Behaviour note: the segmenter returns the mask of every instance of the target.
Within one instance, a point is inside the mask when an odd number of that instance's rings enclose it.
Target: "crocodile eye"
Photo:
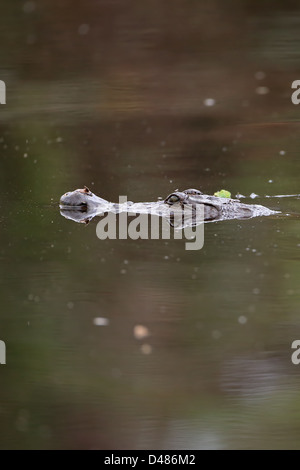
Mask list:
[[[174,194],[171,195],[164,201],[168,204],[173,204],[179,201],[180,199],[180,197],[178,195]]]

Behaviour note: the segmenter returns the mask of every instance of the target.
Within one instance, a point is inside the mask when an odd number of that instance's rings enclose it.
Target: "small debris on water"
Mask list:
[[[254,76],[255,76],[255,79],[259,80],[263,80],[266,76],[265,72],[261,71],[257,71]]]
[[[210,107],[214,106],[216,102],[215,99],[211,98],[208,98],[204,100],[204,105],[208,107]]]
[[[107,326],[109,324],[109,320],[107,318],[101,317],[95,317],[93,320],[93,324],[96,326]]]
[[[149,336],[150,334],[149,330],[146,326],[142,325],[135,325],[133,330],[134,336],[137,340],[140,340],[145,338]]]
[[[238,322],[241,324],[246,324],[247,322],[247,317],[243,315],[242,315],[238,318]]]
[[[258,95],[264,95],[268,94],[270,90],[268,89],[270,88],[263,86],[259,86],[261,87],[257,87],[256,90],[255,90]]]
[[[143,354],[148,355],[152,353],[152,349],[151,345],[147,344],[143,344],[140,349]]]

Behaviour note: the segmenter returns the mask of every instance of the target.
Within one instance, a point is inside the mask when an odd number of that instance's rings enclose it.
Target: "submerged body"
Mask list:
[[[259,216],[268,216],[277,213],[277,212],[260,205],[246,204],[241,203],[238,199],[225,198],[214,196],[206,195],[195,189],[190,189],[183,191],[176,191],[172,193],[163,201],[139,203],[126,202],[122,202],[118,204],[110,202],[97,196],[86,187],[83,189],[78,189],[74,191],[65,193],[60,200],[60,207],[62,215],[77,222],[88,223],[93,217],[102,215],[106,212],[120,213],[123,212],[139,214],[152,214],[170,219],[170,214],[180,213],[184,210],[190,209],[190,217],[185,220],[181,228],[187,225],[196,225],[198,221],[193,217],[194,211],[201,204],[203,208],[203,217],[201,221],[209,222],[221,220],[238,219],[247,219]]]

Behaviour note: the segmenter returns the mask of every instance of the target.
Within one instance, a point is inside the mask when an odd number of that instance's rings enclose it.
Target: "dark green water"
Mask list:
[[[290,2],[215,2],[209,7],[199,2],[113,2],[88,0],[75,8],[72,1],[7,2],[0,19],[0,77],[7,85],[7,105],[0,105],[0,194],[1,198],[0,339],[6,342],[7,365],[0,365],[0,448],[45,449],[168,449],[300,448],[300,367],[291,363],[291,343],[300,337],[300,198],[268,199],[265,195],[300,194],[300,107],[291,104],[291,82],[300,78],[299,45],[300,10]],[[57,204],[63,192],[85,186],[106,199],[117,202],[120,194],[134,201],[154,201],[178,188],[196,187],[209,194],[222,188],[249,196],[254,191],[261,199],[245,199],[282,211],[278,216],[206,224],[204,248],[198,251],[185,251],[185,240],[99,240],[96,236],[96,219],[86,226],[62,218]]]

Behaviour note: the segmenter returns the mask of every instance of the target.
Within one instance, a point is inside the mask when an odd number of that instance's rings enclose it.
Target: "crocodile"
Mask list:
[[[200,190],[194,189],[189,189],[182,191],[177,190],[170,194],[163,200],[159,200],[155,202],[134,203],[127,200],[118,204],[110,202],[96,195],[86,187],[65,193],[60,199],[60,212],[64,217],[80,223],[87,223],[96,216],[111,212],[115,214],[125,212],[129,214],[153,214],[167,219],[170,224],[176,228],[183,228],[187,226],[194,226],[202,222],[211,222],[235,219],[248,219],[259,216],[270,216],[279,212],[257,204],[247,204],[241,203],[239,199],[227,198],[203,194]],[[196,209],[201,206],[203,209],[200,219],[195,216]],[[173,216],[185,212],[185,217],[177,218]],[[173,222],[176,218],[176,224]]]

